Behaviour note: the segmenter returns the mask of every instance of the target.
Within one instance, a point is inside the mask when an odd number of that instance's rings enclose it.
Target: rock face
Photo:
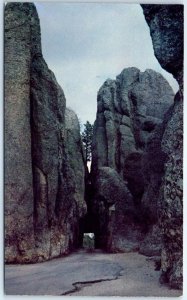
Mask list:
[[[150,28],[150,32],[153,44],[154,51],[155,55],[162,67],[173,75],[181,86],[183,82],[183,50],[184,46],[183,41],[183,5],[142,5],[145,18]]]
[[[141,72],[136,68],[129,68],[123,70],[121,74],[114,80],[107,80],[99,90],[97,102],[97,117],[94,135],[93,166],[93,170],[101,166],[108,166],[118,171],[118,173],[123,174],[124,168],[125,160],[129,154],[145,148],[148,138],[156,125],[162,122],[164,114],[173,101],[173,92],[166,80],[158,73],[152,70],[146,70],[145,72]]]
[[[164,173],[162,180],[161,188],[159,192],[159,223],[162,233],[163,245],[161,259],[161,266],[162,272],[161,281],[165,281],[169,282],[170,286],[176,288],[182,288],[182,244],[183,204],[183,199],[182,192],[183,188],[182,171],[183,165],[182,161],[183,155],[183,5],[142,5],[145,18],[149,26],[155,54],[159,62],[164,69],[173,74],[179,83],[180,89],[176,95],[174,104],[169,113],[165,118],[160,149],[160,153],[165,154]]]
[[[34,13],[33,6],[29,4],[25,5],[6,4],[5,13],[5,168],[5,234],[6,256],[8,261],[20,260],[24,257],[23,261],[32,260],[35,255],[33,250],[34,240],[34,229],[33,216],[34,212],[33,191],[32,160],[31,154],[30,99],[30,64],[32,53],[30,42],[31,34],[34,23],[32,18]],[[25,22],[27,14],[29,22]]]
[[[94,211],[98,219],[96,231],[100,235],[98,244],[102,244],[102,240],[108,251],[127,251],[139,249],[142,241],[141,252],[152,255],[160,251],[160,240],[153,243],[154,239],[151,235],[157,231],[153,224],[157,224],[157,206],[158,186],[161,182],[160,175],[163,171],[158,162],[162,157],[152,159],[151,154],[156,156],[157,152],[156,144],[160,141],[160,131],[158,128],[162,127],[162,121],[166,112],[173,103],[174,94],[171,88],[165,79],[158,73],[152,70],[148,70],[141,72],[136,68],[129,68],[123,70],[121,74],[114,80],[107,80],[100,89],[98,95],[97,117],[94,128],[92,171],[94,190]],[[146,245],[147,249],[144,251],[143,237],[149,232],[150,238],[150,243]],[[155,168],[157,173],[152,176],[151,168]],[[119,177],[117,183],[110,178]],[[150,179],[154,184],[150,189]],[[109,212],[111,204],[113,213]],[[113,202],[109,199],[113,197]],[[107,234],[107,232],[112,232],[112,234]],[[102,238],[104,234],[107,238]]]
[[[83,153],[77,116],[70,110],[65,108],[66,104],[64,93],[58,84],[53,73],[49,70],[42,56],[41,47],[39,19],[34,5],[30,3],[8,3],[5,8],[5,144],[5,254],[6,262],[29,262],[46,260],[67,253],[78,245],[79,231],[79,220],[86,212],[86,205],[84,199],[84,177],[85,171]]]
[[[134,251],[138,250],[139,243],[142,238],[141,228],[138,222],[135,222],[135,218],[136,210],[133,200],[133,198],[127,187],[125,183],[118,173],[113,169],[109,167],[102,167],[97,170],[97,175],[94,186],[95,186],[94,205],[93,209],[96,222],[95,221],[95,225],[96,247],[104,249],[110,252],[127,252]]]

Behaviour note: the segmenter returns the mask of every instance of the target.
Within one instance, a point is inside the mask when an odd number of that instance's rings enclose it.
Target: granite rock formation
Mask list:
[[[43,58],[41,50],[41,41],[39,19],[34,5],[30,3],[7,3],[5,9],[5,258],[7,262],[33,262],[45,260],[67,253],[78,245],[79,231],[79,220],[86,212],[86,205],[84,199],[84,186],[85,166],[77,116],[70,110],[66,108],[66,102],[64,94],[57,82],[54,75],[49,69]]]
[[[32,54],[30,40],[31,42],[31,31],[35,23],[32,18],[34,13],[33,7],[29,4],[22,4],[18,5],[14,4],[7,4],[5,10],[5,169],[5,248],[5,254],[7,261],[11,262],[16,261],[21,261],[24,256],[23,261],[29,261],[35,259],[35,251],[33,250],[34,240],[34,233],[33,214],[34,210],[33,191],[32,160],[31,148],[30,105],[30,63]]]
[[[182,288],[182,239],[183,207],[182,188],[183,96],[183,5],[142,5],[145,17],[150,29],[155,55],[163,68],[174,75],[180,88],[173,102],[174,94],[166,80],[159,74],[151,70],[141,72],[136,68],[125,69],[115,80],[107,80],[99,91],[97,115],[94,130],[92,175],[92,186],[86,172],[78,121],[74,112],[67,108],[64,93],[42,57],[39,19],[34,5],[30,3],[7,3],[5,9],[5,260],[10,263],[25,263],[42,261],[65,254],[79,246],[81,237],[80,224],[86,214],[85,189],[85,177],[89,182],[88,189],[93,198],[89,205],[89,215],[95,224],[89,224],[88,229],[92,228],[96,235],[96,245],[109,251],[138,251],[147,255],[156,255],[161,253],[161,281],[167,281],[173,288]]]
[[[159,152],[165,155],[164,168],[164,173],[159,194],[159,223],[162,234],[163,243],[161,257],[161,268],[162,272],[161,281],[169,282],[169,285],[174,288],[182,288],[182,277],[183,229],[183,177],[183,119],[183,25],[183,5],[142,5],[143,11],[150,30],[155,55],[163,68],[172,74],[177,79],[180,88],[175,97],[174,104],[169,113],[165,118],[162,138]]]
[[[160,132],[158,128],[162,127],[162,122],[165,114],[173,103],[174,93],[166,80],[158,73],[152,70],[148,70],[141,72],[136,68],[128,68],[123,70],[116,80],[107,80],[100,89],[98,93],[97,105],[97,115],[94,130],[92,169],[92,174],[94,190],[93,205],[93,210],[96,215],[99,231],[96,227],[96,233],[99,233],[100,245],[102,243],[104,228],[106,232],[112,232],[112,238],[108,233],[108,240],[104,242],[105,248],[109,251],[125,251],[136,250],[140,248],[142,253],[149,255],[159,254],[160,248],[160,239],[154,242],[153,234],[159,236],[157,224],[157,205],[158,187],[161,181],[160,176],[163,170],[159,161],[162,157],[157,158],[157,149],[156,145],[160,140]],[[119,184],[115,183],[115,190],[112,186],[114,183],[111,178],[112,171],[116,174],[116,178],[120,177]],[[110,214],[109,196],[115,198],[111,205],[115,206],[114,213]],[[150,243],[143,243],[146,233],[149,238]],[[153,178],[151,168],[155,168],[157,172]],[[154,182],[151,189],[149,181]],[[105,207],[100,209],[101,204]],[[129,210],[129,203],[132,202]],[[107,187],[104,189],[102,184]],[[124,207],[124,211],[120,207]]]
[[[172,74],[176,78],[181,88],[183,81],[183,46],[184,48],[183,39],[183,5],[142,5],[143,10],[145,18],[149,26],[155,55],[158,60],[160,64],[164,69]]]
[[[174,95],[172,89],[162,75],[154,71],[149,69],[144,72],[140,72],[137,68],[128,68],[123,70],[116,80],[107,80],[98,92],[97,107],[97,118],[95,128],[93,145],[94,143],[92,170],[96,169],[101,166],[108,166],[115,169],[118,173],[123,174],[125,161],[129,154],[145,148],[148,138],[156,125],[162,123],[163,116],[173,102]]]
[[[121,177],[117,172],[117,171],[109,167],[100,167],[97,171],[97,175],[94,184],[95,190],[93,208],[95,223],[94,222],[95,228],[96,244],[96,248],[101,248],[109,252],[124,252],[137,251],[139,247],[139,244],[142,238],[141,228],[138,222],[135,222],[135,218],[136,210],[133,200],[133,198],[124,181]]]

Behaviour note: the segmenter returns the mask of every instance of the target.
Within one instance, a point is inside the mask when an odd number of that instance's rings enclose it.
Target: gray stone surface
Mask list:
[[[159,228],[157,223],[150,226],[149,230],[144,239],[140,245],[139,249],[139,253],[148,256],[160,256],[161,254],[162,236]],[[154,211],[157,213],[157,210]]]
[[[117,170],[117,172],[122,174],[124,169],[125,160],[131,153],[143,150],[151,133],[154,129],[156,125],[160,124],[164,115],[173,102],[174,94],[167,81],[158,73],[152,70],[147,70],[142,73],[136,68],[128,68],[123,70],[116,80],[107,80],[100,89],[98,93],[97,104],[97,116],[94,129],[93,152],[93,158],[92,169],[94,173],[94,170],[101,166],[108,166]]]
[[[78,119],[72,111],[67,110],[65,115],[66,100],[63,91],[57,82],[54,75],[49,69],[43,58],[41,50],[41,40],[39,19],[34,4],[28,3],[8,3],[5,7],[5,91],[6,105],[5,110],[6,116],[5,143],[6,147],[5,152],[6,181],[5,198],[5,257],[7,262],[24,262],[41,261],[67,253],[78,245],[79,233],[79,219],[86,213],[86,205],[84,199],[84,180],[85,166],[79,129]]]
[[[151,239],[152,227],[157,221],[157,211],[158,193],[161,180],[161,175],[164,171],[163,166],[164,157],[160,156],[160,143],[163,132],[162,127],[162,122],[166,113],[173,103],[174,99],[174,94],[172,89],[162,75],[154,71],[149,69],[144,72],[140,72],[137,68],[128,68],[123,70],[116,80],[107,80],[100,89],[98,93],[97,104],[97,114],[94,127],[93,148],[92,173],[92,178],[95,191],[94,200],[94,205],[100,207],[101,197],[97,194],[102,190],[102,199],[109,196],[118,199],[125,206],[126,193],[119,192],[118,186],[112,187],[113,182],[111,183],[109,178],[105,179],[106,188],[101,189],[99,182],[104,180],[100,171],[104,167],[110,167],[121,179],[120,185],[129,190],[131,194],[131,213],[129,216],[131,219],[131,226],[128,225],[128,213],[124,217],[124,212],[121,210],[116,211],[116,218],[112,224],[102,214],[100,210],[95,209],[98,213],[98,220],[106,221],[103,227],[107,228],[112,226],[116,237],[113,241],[113,246],[109,247],[110,243],[104,242],[105,246],[108,245],[108,250],[113,251],[118,249],[125,250],[125,244],[132,244],[132,250],[142,248],[145,244],[140,245],[144,235],[148,234],[150,238],[146,240],[151,243],[146,244],[146,250],[150,245],[150,254],[152,249],[158,248],[158,243],[153,244],[154,238]],[[120,226],[129,228],[128,239],[120,231]],[[120,218],[124,218],[123,222],[116,224]],[[135,228],[136,235],[133,234]],[[156,168],[156,172],[152,171]]]
[[[85,164],[84,150],[80,134],[80,127],[78,118],[74,111],[66,107],[65,116],[66,138],[65,146],[66,146],[66,155],[65,163],[69,166],[69,170],[68,174],[69,178],[68,182],[72,184],[74,188],[71,197],[75,201],[76,205],[77,212],[79,217],[83,217],[85,214],[87,209],[85,199],[84,201],[85,185],[85,175],[86,171]]]
[[[31,148],[30,103],[30,73],[31,47],[30,43],[31,29],[38,20],[36,11],[32,4],[18,3],[20,4],[10,3],[6,5],[5,14],[5,94],[5,233],[6,255],[7,261],[23,260],[24,262],[35,259],[35,252],[33,248],[34,242],[33,214],[34,210],[33,193],[32,183],[33,181],[32,169]]]
[[[126,252],[138,250],[138,243],[142,238],[141,229],[139,225],[135,223],[135,208],[132,196],[127,187],[125,183],[120,176],[114,169],[107,167],[100,167],[97,172],[97,176],[95,180],[94,187],[96,191],[94,196],[93,203],[93,211],[95,218],[95,224],[96,246],[110,252]]]
[[[145,18],[149,26],[155,55],[162,67],[167,71],[173,74],[182,88],[183,82],[183,26],[183,5],[179,4],[174,5],[142,5]]]
[[[172,115],[168,122],[164,132],[161,147],[162,151],[168,155],[165,164],[165,171],[161,187],[159,198],[160,209],[159,214],[160,227],[161,227],[164,242],[162,250],[162,266],[163,276],[167,282],[168,281],[173,288],[182,288],[183,272],[183,195],[183,103],[182,98],[177,99],[178,95],[176,95],[176,100],[172,113]]]
[[[159,222],[162,234],[163,244],[161,258],[161,264],[162,274],[161,281],[168,281],[171,287],[182,288],[182,259],[183,249],[182,241],[183,205],[183,176],[182,178],[183,158],[183,5],[142,5],[145,17],[150,29],[155,55],[162,67],[172,74],[177,79],[180,89],[176,95],[174,104],[169,114],[165,117],[162,141],[161,139],[160,153],[164,153],[165,157],[164,166],[164,173],[162,180],[161,188],[159,194]]]
[[[33,183],[34,195],[34,218],[35,236],[36,248],[38,260],[48,259],[51,257],[60,255],[66,249],[67,252],[68,247],[65,235],[65,230],[62,231],[62,229],[59,223],[57,212],[58,198],[60,197],[58,192],[60,179],[59,172],[61,161],[63,156],[65,125],[64,117],[65,111],[65,98],[62,90],[57,83],[54,75],[48,68],[41,54],[41,53],[33,55],[31,63],[30,79],[31,98],[30,96],[31,106],[31,120],[32,142]],[[34,33],[37,37],[37,32]]]

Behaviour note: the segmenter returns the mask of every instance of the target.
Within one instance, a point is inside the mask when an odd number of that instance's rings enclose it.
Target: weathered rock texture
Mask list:
[[[34,233],[33,214],[34,210],[33,193],[32,159],[31,154],[30,101],[30,64],[32,55],[31,46],[31,32],[36,21],[33,22],[33,16],[34,12],[33,7],[29,4],[7,4],[5,11],[5,169],[5,237],[6,257],[8,261],[20,260],[24,257],[23,261],[32,260],[35,255],[33,250],[34,242]]]
[[[156,57],[163,68],[167,71],[173,74],[181,87],[183,82],[183,47],[184,49],[183,40],[183,5],[142,5],[143,11],[147,22],[150,28],[150,32],[153,44],[154,52]]]
[[[141,249],[141,252],[150,255],[158,254],[160,250],[160,242],[157,225],[157,208],[158,188],[161,182],[160,175],[164,171],[161,163],[162,157],[157,157],[157,144],[160,140],[160,131],[158,130],[162,125],[162,121],[166,112],[173,103],[174,93],[166,80],[158,73],[152,70],[148,70],[141,72],[136,68],[127,68],[114,80],[107,80],[100,89],[98,95],[98,99],[97,116],[94,128],[92,171],[94,190],[93,211],[96,213],[97,223],[96,233],[99,244],[104,245],[108,251],[127,251]],[[147,242],[143,244],[143,237],[147,234]],[[152,176],[152,167],[157,171]],[[153,236],[157,235],[156,242]],[[149,183],[152,182],[151,189]]]
[[[64,94],[57,82],[54,75],[48,68],[42,56],[41,48],[39,19],[34,5],[30,3],[8,3],[5,8],[5,169],[5,257],[7,262],[28,262],[46,260],[67,253],[78,245],[79,231],[79,219],[86,213],[86,207],[84,199],[84,179],[85,171],[83,153],[77,116],[70,109],[65,109],[66,103]]]
[[[114,80],[107,80],[100,89],[98,95],[98,99],[97,118],[95,127],[94,138],[93,164],[92,165],[93,170],[101,166],[108,166],[118,171],[118,173],[123,174],[125,161],[127,157],[130,153],[135,152],[137,157],[137,149],[144,149],[148,138],[156,125],[162,123],[163,116],[173,101],[174,94],[171,88],[165,79],[158,73],[152,70],[146,70],[145,72],[141,72],[136,68],[128,68],[123,70],[121,74]]]
[[[138,222],[135,222],[136,214],[136,209],[134,205],[133,198],[121,176],[113,169],[109,167],[100,167],[97,171],[97,175],[94,184],[95,190],[93,211],[95,216],[95,227],[96,243],[96,247],[104,249],[110,252],[118,252],[122,251],[124,252],[137,251],[139,247],[139,243],[142,238],[141,228]]]
[[[165,118],[163,128],[163,134],[159,152],[165,155],[164,174],[159,195],[159,224],[161,229],[163,242],[161,261],[162,276],[161,280],[168,281],[171,287],[178,288],[182,288],[182,243],[183,205],[183,194],[182,196],[183,186],[182,168],[183,148],[183,5],[142,5],[145,18],[149,26],[155,54],[159,62],[164,69],[173,74],[179,83],[180,89],[176,95],[174,104],[169,113]]]

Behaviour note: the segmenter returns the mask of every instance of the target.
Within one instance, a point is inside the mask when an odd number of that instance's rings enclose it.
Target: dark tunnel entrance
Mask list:
[[[93,211],[93,195],[94,193],[91,181],[91,174],[88,172],[86,176],[86,181],[85,179],[86,184],[85,189],[85,199],[87,206],[87,211],[86,215],[82,218],[80,219],[79,224],[79,230],[80,234],[79,243],[79,248],[81,248],[85,249],[89,251],[93,251],[96,247],[96,240],[95,223],[95,219]]]

